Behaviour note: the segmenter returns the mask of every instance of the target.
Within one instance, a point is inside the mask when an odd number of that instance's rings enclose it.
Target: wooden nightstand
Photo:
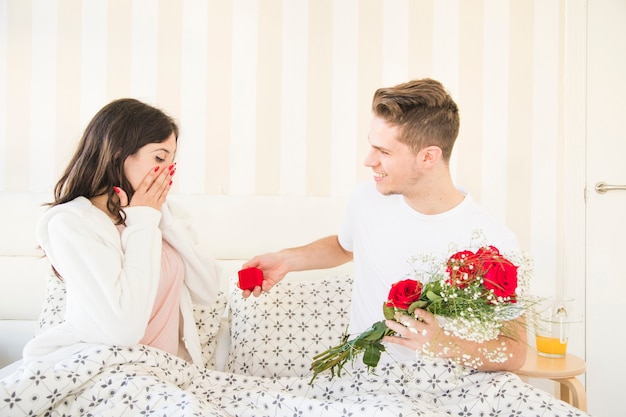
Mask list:
[[[527,354],[526,362],[521,369],[514,372],[521,377],[538,378],[544,378],[552,380],[560,384],[560,398],[583,411],[587,412],[587,398],[585,389],[582,383],[575,377],[584,373],[586,369],[586,364],[584,360],[572,354],[568,354],[563,358],[549,358],[538,355],[535,349],[529,348]]]

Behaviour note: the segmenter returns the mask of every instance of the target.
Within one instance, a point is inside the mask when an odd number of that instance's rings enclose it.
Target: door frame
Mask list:
[[[583,314],[586,310],[586,244],[586,206],[587,194],[590,190],[587,184],[586,148],[587,64],[587,0],[564,1],[565,14],[563,35],[564,39],[563,74],[563,162],[562,179],[563,189],[561,209],[561,223],[557,229],[561,231],[557,245],[560,249],[558,273],[556,279],[557,295],[573,298],[583,303]],[[572,332],[567,350],[586,359],[585,339],[586,335],[586,320],[583,320],[582,332]]]

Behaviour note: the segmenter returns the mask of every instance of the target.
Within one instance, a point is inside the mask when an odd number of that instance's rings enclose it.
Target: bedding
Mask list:
[[[205,368],[216,369],[216,357],[218,338],[220,327],[221,319],[226,308],[227,304],[226,294],[220,290],[214,305],[210,306],[194,305],[193,307],[194,317],[200,340],[203,363]],[[64,321],[66,290],[65,283],[51,272],[45,275],[46,285],[46,295],[38,321],[38,329],[36,335]]]
[[[83,415],[132,416],[143,415],[166,416],[362,416],[582,416],[586,415],[542,390],[522,382],[515,374],[504,372],[476,372],[459,369],[450,361],[418,358],[414,361],[382,365],[373,374],[363,367],[347,368],[341,377],[330,378],[328,374],[319,375],[311,386],[308,368],[311,355],[332,345],[345,331],[348,318],[351,276],[337,276],[309,282],[283,282],[263,297],[243,299],[231,283],[229,305],[224,295],[214,306],[196,306],[196,323],[205,343],[205,367],[198,367],[168,353],[143,345],[127,346],[75,345],[62,361],[50,364],[42,360],[28,363],[0,381],[0,416],[68,416]],[[215,339],[225,307],[230,317],[228,324],[233,335],[227,367],[231,373],[214,370]],[[49,276],[48,293],[40,321],[42,329],[62,319],[64,285]]]
[[[0,416],[89,415],[131,416],[144,415],[167,416],[326,416],[476,416],[585,416],[581,412],[540,390],[522,382],[517,376],[504,372],[459,374],[454,365],[445,361],[419,360],[409,363],[397,363],[381,367],[374,376],[362,368],[332,380],[325,376],[319,376],[311,387],[305,377],[259,377],[213,371],[190,364],[165,352],[143,345],[128,347],[86,345],[78,348],[63,361],[53,364],[33,362],[0,382]]]

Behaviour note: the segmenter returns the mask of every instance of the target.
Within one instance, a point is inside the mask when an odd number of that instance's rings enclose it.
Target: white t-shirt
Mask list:
[[[354,253],[354,280],[352,296],[350,334],[357,335],[384,318],[382,308],[392,284],[406,278],[418,279],[414,272],[415,267],[420,268],[411,261],[417,254],[431,254],[445,262],[455,244],[458,250],[478,248],[472,238],[479,230],[485,238],[485,243],[497,247],[503,254],[519,250],[519,244],[513,232],[475,203],[468,193],[460,204],[447,212],[435,215],[424,215],[411,208],[401,195],[383,195],[377,190],[374,181],[358,186],[351,198],[346,218],[339,234],[339,241],[342,247]],[[404,347],[387,344],[388,355],[383,354],[380,362],[415,359],[415,352]]]

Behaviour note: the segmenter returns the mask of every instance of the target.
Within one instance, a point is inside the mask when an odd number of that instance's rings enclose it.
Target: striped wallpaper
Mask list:
[[[443,81],[461,108],[461,131],[451,164],[456,182],[516,231],[523,246],[535,256],[535,265],[544,287],[551,288],[562,273],[563,192],[567,176],[563,170],[566,93],[566,17],[572,4],[581,9],[581,0],[47,0],[0,0],[0,191],[49,191],[69,158],[85,124],[100,107],[117,97],[132,96],[161,107],[181,123],[175,192],[196,194],[341,196],[349,193],[355,184],[372,176],[362,163],[367,149],[371,97],[376,88],[427,76]]]

